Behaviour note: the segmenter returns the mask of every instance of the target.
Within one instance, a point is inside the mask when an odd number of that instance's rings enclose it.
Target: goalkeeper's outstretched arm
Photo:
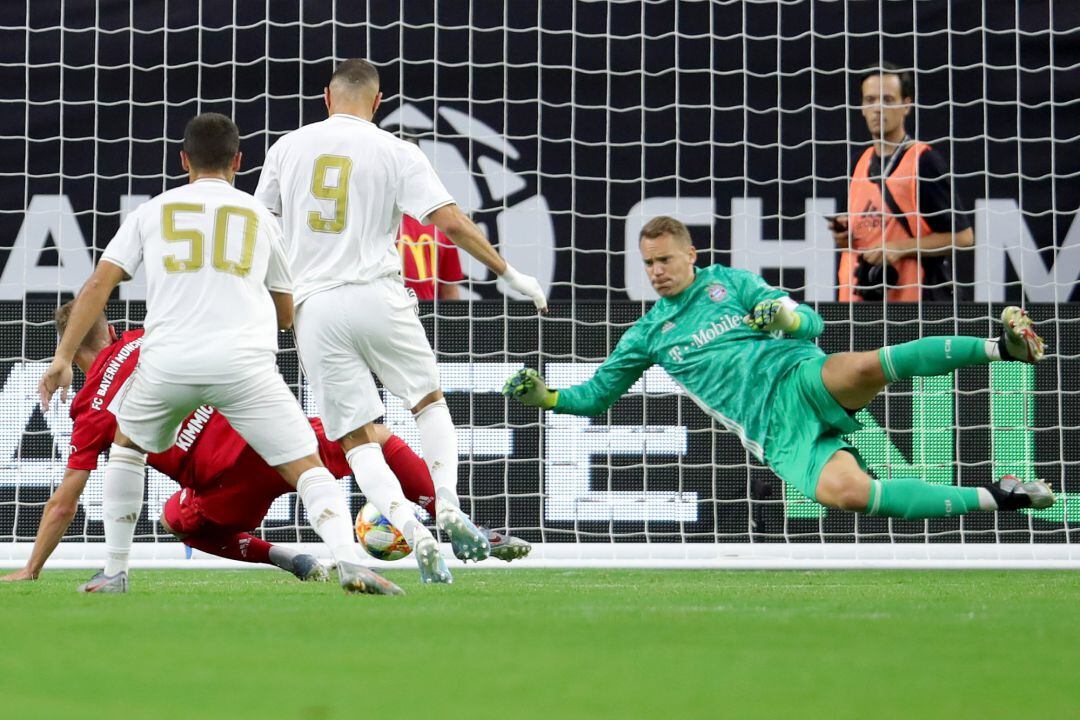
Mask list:
[[[522,369],[505,383],[503,393],[527,405],[557,412],[578,415],[597,415],[607,410],[630,388],[653,363],[635,326],[625,333],[613,352],[597,370],[593,377],[586,382],[558,391],[548,388],[544,380],[534,369]]]

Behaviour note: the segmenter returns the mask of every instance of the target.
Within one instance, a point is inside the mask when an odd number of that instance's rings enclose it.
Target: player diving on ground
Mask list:
[[[286,546],[269,543],[247,532],[261,523],[275,499],[293,490],[216,411],[205,405],[187,417],[179,430],[177,444],[162,453],[148,454],[147,464],[174,480],[182,487],[165,502],[161,519],[163,527],[191,547],[226,559],[274,565],[304,580],[326,580],[329,574],[316,558]],[[76,515],[80,498],[102,452],[108,451],[116,431],[116,419],[111,410],[115,398],[137,367],[144,332],[136,329],[118,336],[102,314],[83,340],[74,359],[87,378],[85,384],[74,397],[70,412],[73,422],[71,448],[63,480],[44,507],[32,552],[24,568],[1,577],[1,581],[35,580]],[[378,443],[406,498],[433,515],[435,490],[426,465],[406,443],[381,424],[376,426]],[[311,419],[323,464],[339,479],[352,473],[339,445],[328,440],[318,419]],[[529,543],[504,533],[484,530],[491,544],[493,556],[507,562],[525,556],[532,549]],[[62,336],[74,302],[69,302],[56,310],[56,327]],[[96,592],[122,592],[127,584],[118,580],[98,586]]]
[[[784,480],[824,506],[874,515],[911,519],[954,516],[977,510],[991,511],[1049,507],[1056,501],[1050,487],[1043,481],[1022,482],[1009,474],[986,488],[932,485],[917,477],[882,480],[871,476],[857,450],[843,436],[862,427],[853,414],[871,402],[888,384],[904,379],[940,375],[962,368],[1002,361],[1037,363],[1044,357],[1044,344],[1023,309],[1008,306],[1002,313],[1003,335],[991,340],[965,336],[929,337],[871,352],[825,353],[811,341],[823,332],[823,319],[810,308],[797,303],[753,273],[717,265],[695,269],[696,252],[686,226],[671,217],[657,217],[643,227],[639,240],[647,276],[661,298],[621,339],[590,380],[563,390],[550,390],[535,369],[521,370],[508,380],[503,392],[527,405],[573,415],[598,415],[612,406],[651,365],[660,365],[707,414],[738,437],[745,448]]]
[[[170,449],[185,418],[202,404],[214,406],[290,487],[296,487],[313,526],[336,559],[341,586],[347,593],[404,594],[397,586],[364,566],[354,538],[352,519],[343,490],[319,459],[316,435],[276,366],[277,331],[293,325],[292,284],[277,222],[254,198],[231,185],[241,163],[238,128],[228,117],[207,112],[186,123],[180,160],[190,182],[147,201],[125,219],[77,298],[53,359],[38,385],[43,409],[58,389],[63,400],[72,381],[71,364],[82,341],[101,315],[114,288],[143,266],[148,284],[145,329],[139,366],[116,403],[117,429],[104,473],[103,506],[106,561],[104,570],[79,589],[87,592],[112,581],[126,585],[133,533],[143,502],[147,453]]]

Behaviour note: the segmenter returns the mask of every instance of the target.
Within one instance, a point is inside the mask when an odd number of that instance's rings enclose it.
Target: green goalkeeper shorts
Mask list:
[[[776,388],[764,448],[766,462],[779,477],[796,488],[808,498],[816,500],[816,487],[823,468],[838,450],[848,450],[865,470],[865,464],[857,451],[844,439],[844,435],[859,429],[862,425],[830,395],[822,379],[822,368],[826,357],[809,359],[797,365],[781,378]]]

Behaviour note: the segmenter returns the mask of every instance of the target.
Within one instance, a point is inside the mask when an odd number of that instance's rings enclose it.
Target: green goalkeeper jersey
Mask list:
[[[607,410],[652,364],[660,365],[704,411],[737,436],[759,460],[764,460],[763,448],[778,380],[800,363],[825,355],[813,342],[752,330],[742,320],[760,301],[786,297],[784,292],[768,285],[761,276],[747,271],[715,265],[697,270],[694,282],[676,297],[662,298],[622,336],[621,340],[589,381],[560,391],[554,412],[593,416]],[[801,313],[808,311],[819,324],[821,320],[808,309],[800,308]]]

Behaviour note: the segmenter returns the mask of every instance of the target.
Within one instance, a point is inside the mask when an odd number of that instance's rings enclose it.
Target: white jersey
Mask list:
[[[282,217],[286,249],[295,286],[295,301],[298,305],[311,294],[349,283],[364,283],[401,272],[401,262],[396,243],[403,212],[423,221],[431,212],[454,201],[419,148],[378,128],[375,124],[351,115],[335,114],[323,122],[314,123],[287,134],[270,148],[263,167],[255,197],[274,213]]]
[[[129,215],[107,247],[101,259],[119,266],[130,277],[142,263],[146,266],[147,312],[140,363],[149,366],[157,376],[174,383],[221,383],[249,377],[274,364],[277,347],[277,316],[269,291],[291,293],[291,284],[277,220],[251,196],[220,179],[203,179],[152,198]]]

